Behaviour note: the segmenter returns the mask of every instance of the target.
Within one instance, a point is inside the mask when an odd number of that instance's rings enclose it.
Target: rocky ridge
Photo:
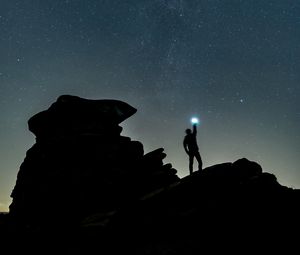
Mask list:
[[[287,247],[294,247],[294,231],[299,229],[300,191],[281,185],[273,174],[264,172],[260,165],[245,158],[209,167],[180,179],[171,165],[163,162],[166,156],[162,147],[144,155],[142,143],[120,135],[122,128],[118,125],[137,111],[126,103],[115,100],[90,100],[68,95],[60,96],[47,110],[32,117],[29,121],[29,128],[36,136],[36,142],[28,151],[19,171],[12,195],[13,200],[9,214],[5,216],[5,224],[0,224],[6,231],[18,236],[25,233],[20,240],[25,240],[30,252],[39,254],[42,247],[52,247],[43,253],[84,254],[118,254],[122,253],[141,254],[201,254],[208,249],[210,253],[217,252],[250,251],[264,248],[268,251],[276,251],[276,245],[283,244]],[[15,251],[21,248],[16,246]]]

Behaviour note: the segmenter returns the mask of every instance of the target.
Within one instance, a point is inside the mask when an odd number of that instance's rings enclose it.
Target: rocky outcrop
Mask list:
[[[144,155],[142,143],[120,135],[121,130],[120,123],[135,113],[136,109],[123,102],[112,100],[88,100],[72,96],[61,96],[49,109],[34,116],[29,121],[29,128],[36,136],[36,143],[28,151],[19,171],[15,187],[12,193],[13,202],[10,207],[10,214],[0,220],[0,226],[8,232],[13,232],[15,243],[25,242],[26,246],[10,246],[10,253],[27,252],[39,254],[43,249],[43,254],[137,254],[141,255],[176,254],[236,253],[240,254],[259,251],[268,253],[277,251],[278,245],[282,244],[286,248],[296,249],[298,244],[295,233],[300,227],[300,190],[281,186],[273,174],[264,172],[260,165],[245,158],[209,167],[183,178],[179,179],[171,165],[162,163],[166,155],[162,147]]]
[[[300,191],[280,185],[274,175],[263,171],[260,165],[244,158],[233,162],[225,163],[206,168],[182,179],[177,183],[143,201],[119,211],[110,221],[107,227],[129,251],[135,254],[191,254],[235,252],[241,253],[258,250],[262,251],[275,252],[277,248],[276,244],[296,248],[297,241],[293,240],[297,238],[294,231],[300,227]],[[135,244],[130,244],[130,240],[135,240]],[[115,253],[122,252],[117,247]],[[97,226],[97,219],[93,221]]]
[[[152,191],[166,186],[179,180],[176,174],[176,170],[169,164],[162,163],[166,155],[161,148],[144,155],[142,143],[120,135],[122,128],[118,125],[137,111],[126,103],[115,100],[89,100],[73,96],[66,95],[58,98],[56,102],[47,110],[37,114],[29,120],[29,128],[36,136],[36,142],[27,152],[25,159],[20,168],[15,186],[11,196],[14,200],[10,206],[10,215],[22,224],[38,227],[54,226],[63,224],[67,226],[79,224],[86,217],[93,214],[111,212],[127,204],[133,203]]]

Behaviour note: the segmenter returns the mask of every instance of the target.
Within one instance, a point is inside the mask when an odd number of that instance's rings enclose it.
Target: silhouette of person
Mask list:
[[[198,163],[198,170],[202,170],[202,160],[199,151],[199,147],[198,147],[196,138],[197,134],[197,129],[196,124],[193,124],[193,131],[190,129],[186,129],[186,135],[184,138],[183,144],[185,151],[189,156],[189,170],[191,175],[193,172],[193,167],[194,157],[197,159]]]

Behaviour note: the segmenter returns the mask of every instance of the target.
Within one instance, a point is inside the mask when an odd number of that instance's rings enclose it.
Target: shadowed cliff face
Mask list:
[[[240,251],[238,247],[242,246],[243,251],[263,247],[274,252],[274,242],[284,243],[287,239],[291,242],[294,230],[299,230],[299,207],[300,191],[279,185],[274,175],[264,172],[260,165],[245,158],[239,160],[209,167],[179,180],[171,164],[163,164],[166,155],[161,148],[144,155],[142,143],[120,135],[121,130],[120,123],[135,113],[136,109],[123,102],[112,100],[89,100],[71,96],[61,96],[49,109],[36,115],[29,120],[29,128],[36,136],[36,143],[28,151],[19,171],[15,187],[12,193],[13,202],[10,207],[9,220],[0,222],[9,231],[27,233],[25,237],[30,251],[34,248],[38,251],[41,246],[51,247],[49,254],[68,251],[74,254],[116,254],[199,254],[208,249],[210,253]],[[51,232],[55,231],[55,237],[44,238],[35,234]],[[66,242],[65,236],[69,237],[74,241]],[[33,237],[37,238],[39,242],[32,243]]]
[[[118,124],[136,112],[134,108],[126,103],[115,100],[89,100],[67,95],[59,97],[55,103],[47,110],[37,114],[29,120],[29,128],[36,136],[36,143],[27,152],[26,157],[20,168],[15,187],[11,195],[13,199],[10,209],[10,214],[16,218],[21,224],[40,227],[45,225],[52,226],[56,224],[77,225],[87,216],[96,213],[104,213],[113,211],[144,196],[148,193],[158,188],[162,188],[178,180],[175,169],[169,164],[162,164],[165,156],[162,148],[144,155],[142,143],[120,135],[122,129]]]

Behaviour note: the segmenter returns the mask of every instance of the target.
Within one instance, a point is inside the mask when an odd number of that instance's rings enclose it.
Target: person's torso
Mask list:
[[[187,146],[190,151],[193,151],[198,150],[198,144],[197,146],[196,136],[193,134],[189,134],[191,135],[186,135],[185,139]]]

